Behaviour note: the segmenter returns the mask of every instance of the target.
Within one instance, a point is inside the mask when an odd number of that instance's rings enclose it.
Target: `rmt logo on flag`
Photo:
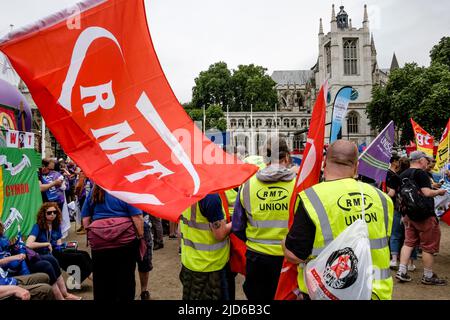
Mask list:
[[[42,20],[38,23],[9,35],[0,40],[0,48],[9,58],[15,69],[27,85],[40,111],[49,127],[65,151],[83,170],[92,180],[113,195],[150,213],[175,221],[182,211],[208,194],[240,185],[256,172],[257,167],[249,164],[244,164],[208,140],[193,123],[175,97],[163,73],[152,44],[147,23],[143,0],[88,0],[77,5],[76,9],[65,10]]]

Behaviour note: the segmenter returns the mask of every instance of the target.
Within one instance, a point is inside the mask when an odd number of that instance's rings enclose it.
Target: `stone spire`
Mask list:
[[[364,12],[363,27],[364,29],[368,29],[369,27],[369,22],[367,9],[367,5],[365,3],[364,8]]]
[[[373,33],[371,33],[371,47],[372,53],[375,53],[376,55],[376,49],[374,41]]]
[[[324,34],[323,31],[322,18],[320,18],[319,33],[319,35],[323,35]]]
[[[335,11],[335,7],[333,3],[332,8],[332,13],[331,28],[331,32],[337,32],[337,21]]]
[[[399,68],[399,64],[396,57],[395,52],[394,52],[390,68],[390,72],[392,72],[394,70]]]
[[[352,20],[350,17],[349,22],[349,29],[352,29]]]

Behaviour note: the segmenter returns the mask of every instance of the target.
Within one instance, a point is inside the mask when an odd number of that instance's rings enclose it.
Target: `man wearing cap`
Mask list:
[[[424,271],[421,283],[428,285],[446,285],[447,281],[439,278],[432,270],[434,259],[433,254],[439,252],[440,234],[439,221],[431,209],[424,221],[413,221],[406,215],[402,218],[405,226],[405,241],[401,251],[399,268],[396,277],[401,282],[408,282],[413,279],[407,273],[407,267],[406,265],[414,247],[420,245],[422,249],[422,258],[424,267]],[[434,203],[433,198],[436,196],[446,194],[444,189],[433,190],[431,184],[429,177],[425,171],[430,161],[428,156],[423,151],[415,151],[410,154],[410,168],[406,170],[400,175],[400,179],[408,178],[413,179],[416,184],[424,196],[429,199],[429,204],[430,208],[434,208]]]

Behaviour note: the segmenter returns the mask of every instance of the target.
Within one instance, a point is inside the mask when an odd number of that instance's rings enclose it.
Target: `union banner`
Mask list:
[[[113,195],[154,215],[175,221],[184,209],[203,198],[206,194],[232,188],[242,184],[257,171],[257,167],[249,164],[244,164],[222,150],[207,139],[193,123],[176,98],[170,87],[157,58],[150,35],[143,0],[87,0],[70,9],[59,12],[41,20],[37,23],[9,34],[0,41],[0,50],[6,54],[14,68],[27,85],[33,98],[50,129],[67,154],[80,166],[88,177]]]

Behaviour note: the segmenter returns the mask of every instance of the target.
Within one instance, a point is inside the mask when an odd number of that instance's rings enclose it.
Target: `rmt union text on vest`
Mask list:
[[[349,226],[354,222],[359,219],[363,219],[362,214],[356,214],[349,216],[345,216],[345,222],[347,226]],[[376,222],[378,221],[377,214],[374,212],[370,213],[365,213],[364,215],[364,219],[366,223]]]
[[[284,210],[288,210],[288,204],[286,203],[260,203],[259,206],[260,211],[275,211]]]

